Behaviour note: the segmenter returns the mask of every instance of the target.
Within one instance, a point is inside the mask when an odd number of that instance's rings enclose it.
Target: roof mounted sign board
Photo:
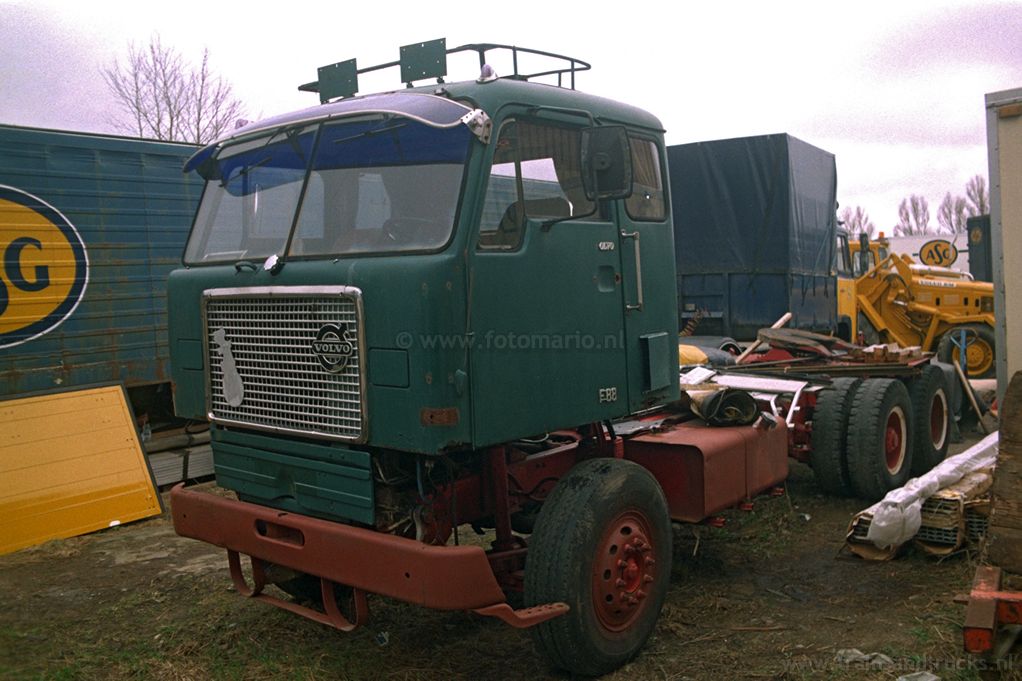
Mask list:
[[[349,97],[358,92],[358,83],[357,60],[352,59],[318,68],[318,78],[320,102],[325,103],[335,98]]]
[[[0,470],[0,554],[7,553],[55,539],[70,537],[160,514],[161,502],[143,452],[123,387],[113,385],[0,401]]]
[[[402,46],[400,50],[401,80],[410,87],[414,81],[431,78],[437,78],[441,83],[443,76],[447,75],[447,52],[445,38],[431,41]]]

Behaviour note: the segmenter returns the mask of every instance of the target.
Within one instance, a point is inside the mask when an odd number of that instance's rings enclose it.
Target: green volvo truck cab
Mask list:
[[[485,64],[488,52],[508,48],[516,60],[528,49],[478,44],[454,49],[431,42],[403,50],[400,66],[407,89],[355,97],[357,69],[352,61],[326,67],[308,88],[326,103],[242,128],[198,152],[185,166],[207,180],[181,266],[168,278],[169,322],[176,409],[180,416],[210,420],[217,482],[237,492],[239,503],[178,489],[173,498],[177,532],[225,546],[239,591],[268,599],[265,583],[320,602],[319,618],[344,630],[364,620],[366,591],[436,607],[471,609],[522,626],[539,625],[572,609],[586,617],[589,629],[542,635],[547,656],[558,666],[584,673],[607,671],[636,653],[652,629],[670,575],[669,521],[660,487],[646,469],[625,460],[611,421],[679,399],[676,272],[662,125],[649,112],[574,90],[574,77],[587,63],[542,52],[561,64],[538,74],[515,72],[498,79]],[[561,576],[534,573],[530,592],[524,535],[536,528],[541,504],[572,475],[571,495],[595,485],[615,485],[610,501],[584,511],[587,518],[623,505],[584,552],[607,576],[600,587],[578,583],[596,613],[547,588]],[[443,83],[447,53],[478,53],[482,75],[466,82]],[[458,545],[457,527],[497,528],[491,550]],[[529,548],[530,559],[574,571],[575,559],[553,558],[560,544],[550,538]],[[253,555],[254,588],[243,583],[237,554]],[[334,606],[334,584],[349,587],[350,610]],[[512,610],[503,594],[524,589],[528,608]],[[536,74],[571,81],[571,87],[528,82]],[[597,456],[607,458],[597,477],[589,469]],[[561,532],[550,519],[546,536]],[[424,77],[440,81],[411,88]],[[621,546],[628,560],[611,556]]]
[[[346,445],[426,455],[475,450],[524,437],[618,417],[677,398],[676,297],[662,130],[658,119],[633,107],[568,89],[506,79],[415,88],[376,96],[347,98],[250,126],[199,152],[188,165],[208,180],[181,267],[168,282],[176,406],[180,415],[213,421],[225,442],[244,432],[285,439],[298,456],[280,464],[238,454],[216,469],[246,495],[303,507],[302,493],[286,494],[304,466],[301,442],[317,448]],[[593,133],[610,126],[625,132],[628,148],[612,162],[631,167],[627,198],[594,201],[583,171],[609,159],[620,146],[584,159],[582,143],[599,144]]]

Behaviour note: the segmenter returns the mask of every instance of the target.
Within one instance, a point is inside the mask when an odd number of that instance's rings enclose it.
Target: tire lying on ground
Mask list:
[[[527,606],[556,602],[568,603],[570,612],[529,629],[538,651],[554,666],[578,675],[593,676],[610,672],[634,657],[652,633],[667,591],[671,567],[671,529],[666,500],[658,483],[646,469],[629,461],[603,458],[580,462],[555,487],[541,509],[529,547],[525,571],[525,597]]]
[[[830,386],[819,393],[813,414],[812,435],[812,447],[810,455],[810,464],[813,470],[815,479],[822,490],[828,494],[846,496],[852,494],[846,457],[846,452],[849,417],[855,393],[862,382],[860,378],[845,378],[834,379]]]
[[[944,334],[937,346],[937,356],[940,361],[953,364],[958,364],[959,349],[953,342],[963,329],[966,334],[966,361],[969,378],[991,378],[996,375],[995,356],[995,343],[993,330],[985,324],[969,324],[956,327]]]
[[[913,437],[913,452],[911,474],[916,477],[925,473],[945,459],[949,445],[951,413],[949,406],[950,401],[944,373],[940,368],[932,365],[926,365],[919,376],[910,381],[908,388],[913,411],[914,432]]]
[[[855,495],[871,502],[879,500],[890,490],[900,487],[909,479],[912,467],[913,410],[907,388],[899,380],[874,378],[864,381],[853,396],[849,422],[847,459],[850,482]]]

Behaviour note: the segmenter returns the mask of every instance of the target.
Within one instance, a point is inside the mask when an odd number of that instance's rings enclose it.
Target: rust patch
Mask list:
[[[449,408],[422,408],[420,412],[420,421],[423,426],[454,426],[458,424],[460,420],[459,410],[453,406]]]

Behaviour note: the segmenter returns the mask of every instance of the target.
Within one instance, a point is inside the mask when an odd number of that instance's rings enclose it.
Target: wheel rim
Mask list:
[[[993,353],[988,343],[981,338],[976,338],[974,342],[966,348],[966,354],[967,365],[969,369],[970,376],[977,376],[986,373],[992,365],[993,359]]]
[[[989,371],[992,366],[994,360],[993,351],[989,344],[982,338],[977,337],[966,347],[966,364],[970,377],[979,376]],[[956,365],[960,362],[960,353],[957,347],[953,351],[953,360]]]
[[[940,450],[943,446],[947,435],[948,427],[948,413],[946,396],[943,390],[938,390],[934,395],[931,405],[929,417],[930,433],[932,445],[935,450]]]
[[[904,413],[900,407],[894,407],[888,415],[884,435],[884,448],[885,462],[888,472],[892,475],[896,475],[901,469],[905,461],[906,445],[906,430]]]
[[[651,542],[651,525],[644,514],[636,510],[630,510],[622,513],[608,525],[599,542],[592,576],[594,608],[600,623],[606,630],[619,631],[626,629],[638,618],[649,602],[648,591],[656,575],[655,547]]]

